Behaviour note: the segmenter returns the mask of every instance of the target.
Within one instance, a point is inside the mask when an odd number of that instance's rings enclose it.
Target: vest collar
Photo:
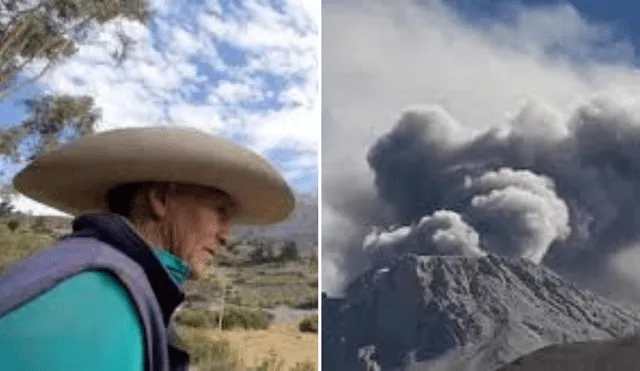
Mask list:
[[[185,299],[185,294],[180,286],[165,268],[158,257],[154,253],[153,248],[147,244],[133,228],[119,215],[107,213],[103,214],[89,214],[78,217],[72,221],[72,234],[67,237],[94,237],[110,245],[138,263],[144,271],[161,308],[165,323],[167,326],[175,310]]]
[[[139,234],[133,224],[127,218],[117,215],[116,216],[118,217],[135,233],[145,242],[147,246],[152,246],[156,256],[167,270],[173,279],[180,285],[184,283],[191,273],[191,267],[184,261],[160,246],[153,246]]]

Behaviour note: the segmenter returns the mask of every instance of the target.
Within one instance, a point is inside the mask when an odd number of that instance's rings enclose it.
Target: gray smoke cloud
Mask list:
[[[462,214],[470,225],[474,227],[488,248],[504,254],[526,257],[539,264],[552,244],[577,246],[584,250],[606,245],[608,250],[635,243],[640,239],[640,203],[634,202],[640,194],[640,117],[632,107],[606,98],[597,98],[579,107],[567,122],[545,122],[558,130],[528,132],[526,128],[539,128],[540,118],[552,117],[545,107],[532,102],[505,127],[478,132],[467,136],[460,135],[461,125],[437,109],[413,110],[403,114],[395,127],[372,146],[367,160],[374,172],[378,195],[391,205],[399,221],[410,222],[441,209],[448,209]]]
[[[466,223],[458,213],[446,210],[438,210],[431,216],[426,216],[413,226],[405,226],[388,230],[381,230],[375,227],[364,239],[363,248],[372,260],[374,266],[384,266],[391,258],[408,253],[414,253],[422,255],[450,255],[483,256],[487,254],[479,247],[479,237],[475,230]]]
[[[628,61],[626,44],[608,41],[602,27],[593,27],[568,6],[537,8],[519,7],[510,22],[469,26],[437,1],[357,2],[323,1],[323,149],[322,153],[323,205],[323,289],[338,294],[345,283],[367,268],[404,251],[432,254],[474,254],[495,253],[520,257],[549,266],[569,278],[602,292],[613,291],[640,299],[640,273],[633,265],[640,260],[640,154],[640,108],[632,97],[639,96],[640,75]],[[556,52],[566,50],[586,57],[578,64]],[[613,62],[600,62],[598,53],[620,51]]]
[[[446,208],[450,219],[455,215],[456,224],[463,224],[482,240],[483,249],[503,255],[528,259],[536,264],[541,262],[552,243],[563,241],[570,235],[569,208],[557,194],[553,178],[536,173],[535,153],[547,154],[552,140],[539,135],[529,144],[526,170],[520,155],[523,145],[528,138],[521,130],[510,131],[508,127],[498,133],[494,130],[478,133],[473,136],[462,136],[461,125],[438,109],[414,110],[404,114],[391,132],[379,139],[369,152],[368,161],[374,172],[378,194],[392,206],[398,219],[407,222]],[[510,128],[536,127],[528,120],[546,116],[541,107],[526,106],[524,114],[518,115]],[[460,239],[470,245],[455,249],[462,252],[480,251],[477,239]],[[406,231],[412,227],[405,227],[393,236],[412,235]],[[561,143],[568,137],[556,136],[555,140]],[[429,253],[429,248],[425,247],[424,253]]]

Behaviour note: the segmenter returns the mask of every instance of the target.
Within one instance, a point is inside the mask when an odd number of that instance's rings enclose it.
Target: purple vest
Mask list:
[[[0,317],[17,308],[60,283],[67,278],[88,270],[104,270],[116,277],[127,290],[133,300],[142,323],[145,342],[145,371],[188,371],[189,355],[174,344],[165,316],[148,278],[141,266],[134,260],[109,244],[92,237],[71,237],[61,240],[51,248],[45,249],[41,253],[27,259],[8,271],[4,276],[0,277]]]

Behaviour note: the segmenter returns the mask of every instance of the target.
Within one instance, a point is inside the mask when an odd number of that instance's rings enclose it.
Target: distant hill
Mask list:
[[[297,204],[292,216],[286,221],[276,225],[261,227],[237,227],[232,230],[232,235],[238,240],[257,239],[279,241],[286,240],[290,240],[294,241],[300,251],[308,251],[313,249],[317,249],[318,241],[318,201],[316,197],[305,195],[297,195]]]

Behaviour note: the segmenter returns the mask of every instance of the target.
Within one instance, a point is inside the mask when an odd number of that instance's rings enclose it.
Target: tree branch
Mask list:
[[[0,90],[0,101],[6,98],[15,92],[36,81],[46,74],[53,66],[57,62],[54,60],[50,60],[44,68],[37,75],[32,77],[28,79],[23,83],[18,85],[11,86],[3,90]],[[67,40],[67,43],[71,43],[71,40]]]
[[[16,12],[16,13],[10,20],[7,24],[3,26],[2,32],[3,34],[6,32],[17,23],[20,19],[22,17],[30,13],[33,13],[41,9],[47,2],[46,0],[42,0],[38,5],[32,8],[31,8]]]
[[[25,31],[29,31],[30,22],[24,22],[23,24],[19,25],[16,31],[9,34],[8,33],[9,37],[5,40],[4,36],[6,36],[6,33],[0,41],[0,57],[6,54],[9,49],[9,47],[13,45],[15,41],[19,39]],[[18,48],[18,53],[21,49],[23,48]],[[11,58],[7,58],[7,60],[11,60],[13,57]],[[24,39],[28,41],[28,38],[24,38]]]
[[[21,44],[17,47],[12,50],[8,49],[6,55],[3,53],[0,54],[3,60],[0,59],[0,72],[8,68],[15,58],[19,57],[20,53],[29,42],[30,40],[30,29],[27,29],[23,37]],[[34,58],[32,57],[28,59],[28,63]],[[22,68],[18,68],[19,71]]]
[[[36,81],[42,77],[57,62],[56,58],[52,58],[43,69],[40,73],[33,77],[28,79],[26,82],[17,86],[9,87],[5,89],[0,88],[0,100],[4,99],[16,91],[21,89],[27,85]],[[63,32],[62,35],[68,35],[69,38],[67,38],[60,48],[60,53],[68,47],[75,41],[70,37],[74,31],[87,25],[95,15],[91,14],[85,17],[82,21]],[[22,70],[25,66],[54,45],[61,41],[58,39],[53,39],[48,42],[43,44],[31,57],[27,59],[17,67],[18,71]],[[0,87],[9,82],[12,78],[12,74],[8,74],[3,80],[0,80]]]

